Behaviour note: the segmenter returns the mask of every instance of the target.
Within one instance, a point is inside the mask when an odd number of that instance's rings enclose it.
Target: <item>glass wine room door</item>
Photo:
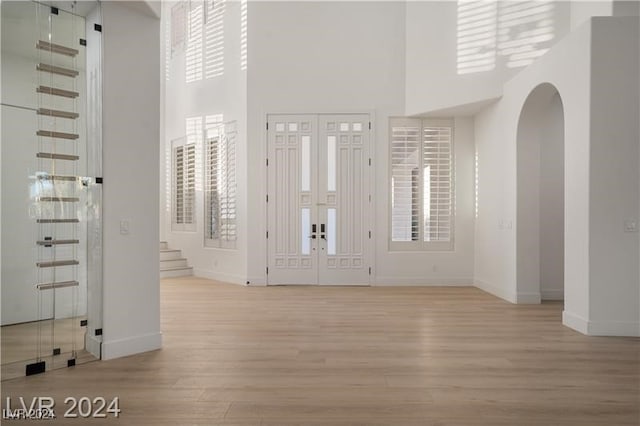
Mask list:
[[[101,233],[101,83],[100,6],[98,2],[57,2],[53,5],[26,1],[1,1],[2,90],[1,95],[1,279],[0,283],[1,319],[2,379],[41,373],[50,369],[66,367],[99,358],[101,341]]]

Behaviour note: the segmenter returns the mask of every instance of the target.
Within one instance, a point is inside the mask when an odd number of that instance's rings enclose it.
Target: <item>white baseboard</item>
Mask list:
[[[246,285],[246,279],[242,276],[234,274],[223,273],[215,271],[202,269],[194,269],[194,274],[196,277],[205,278],[226,283],[236,284],[241,285]]]
[[[373,286],[453,286],[473,286],[473,280],[469,278],[429,278],[411,277],[407,278],[377,276],[369,283]]]
[[[516,303],[519,304],[540,304],[541,302],[541,294],[539,293],[529,293],[519,292],[516,296]]]
[[[580,316],[570,312],[566,310],[563,310],[562,317],[562,323],[566,326],[583,334],[588,334],[588,321]]]
[[[102,360],[102,352],[101,354],[102,346],[102,340],[101,336],[95,336],[89,333],[85,333],[85,349],[95,357]]]
[[[555,301],[564,300],[564,289],[550,289],[544,290],[545,289],[541,290],[541,294],[542,300],[551,300]]]
[[[636,337],[640,337],[640,322],[610,321],[589,321],[588,326],[588,335],[593,336],[615,336]]]
[[[610,321],[590,321],[565,310],[563,313],[563,324],[583,334],[591,336],[611,336],[634,337],[640,337],[640,322]]]
[[[484,291],[511,303],[517,303],[517,295],[514,293],[500,288],[480,280],[474,280],[474,285],[478,288]]]
[[[113,359],[136,354],[159,349],[162,347],[162,333],[160,332],[131,337],[124,339],[115,340],[102,342],[102,359],[105,360]]]

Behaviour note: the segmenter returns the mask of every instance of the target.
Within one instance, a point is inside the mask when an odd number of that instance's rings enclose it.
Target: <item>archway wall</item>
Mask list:
[[[638,334],[638,233],[624,232],[622,217],[638,218],[638,207],[637,44],[638,19],[612,18],[593,18],[571,33],[542,57],[505,84],[503,98],[475,116],[475,134],[478,159],[478,213],[475,236],[475,283],[479,287],[514,303],[537,303],[540,299],[539,290],[518,286],[517,242],[517,138],[519,118],[526,100],[537,86],[547,82],[558,90],[564,108],[565,142],[564,181],[565,186],[564,225],[565,235],[564,289],[565,307],[563,323],[587,334]],[[620,190],[612,192],[606,189],[611,185],[621,185]],[[613,203],[618,206],[614,215],[609,208]],[[613,84],[613,92],[606,90]],[[635,122],[630,118],[635,111]]]

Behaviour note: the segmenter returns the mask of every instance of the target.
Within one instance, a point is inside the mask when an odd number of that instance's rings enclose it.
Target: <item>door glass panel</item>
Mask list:
[[[40,372],[94,360],[89,351],[99,357],[101,337],[96,337],[95,329],[102,328],[102,268],[101,186],[96,178],[101,176],[101,92],[101,39],[98,32],[84,30],[102,22],[99,2],[82,2],[86,17],[78,14],[75,2],[65,1],[56,2],[56,8],[35,2],[0,2],[1,12],[2,87],[1,128],[2,156],[1,160],[2,180],[2,269],[0,278],[2,298],[1,374],[2,380],[25,375],[25,371]]]
[[[335,255],[336,253],[336,217],[336,208],[331,208],[327,210],[327,230],[326,234],[327,244],[327,251],[328,255]]]
[[[327,153],[328,156],[327,161],[327,191],[336,191],[336,136],[328,136],[328,140]]]
[[[311,146],[310,136],[302,136],[301,141],[301,191],[311,191]]]
[[[301,255],[309,255],[311,250],[311,241],[310,237],[311,229],[310,208],[303,208],[301,211],[301,227],[300,231],[301,245]]]

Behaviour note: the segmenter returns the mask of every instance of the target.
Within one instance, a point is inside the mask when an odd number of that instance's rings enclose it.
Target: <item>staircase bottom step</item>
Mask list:
[[[193,267],[175,267],[173,268],[165,268],[160,271],[160,278],[168,278],[186,276],[193,276]]]

